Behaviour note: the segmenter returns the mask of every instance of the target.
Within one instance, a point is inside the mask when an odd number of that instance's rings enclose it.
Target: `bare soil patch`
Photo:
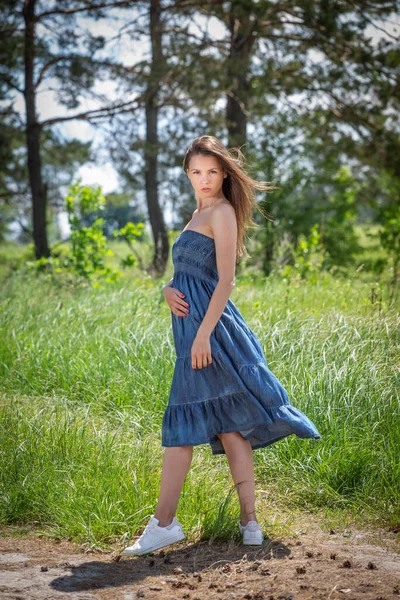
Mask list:
[[[308,515],[306,522],[301,522],[301,533],[272,539],[267,536],[262,547],[244,546],[235,542],[219,543],[191,543],[185,540],[143,557],[120,557],[122,548],[116,547],[110,552],[85,551],[84,547],[62,540],[50,540],[32,533],[23,537],[16,537],[17,529],[8,528],[0,531],[0,599],[5,600],[133,600],[137,598],[164,600],[302,600],[309,599],[388,600],[400,598],[400,548],[398,531],[364,530],[355,527],[343,531],[323,531],[317,518]]]

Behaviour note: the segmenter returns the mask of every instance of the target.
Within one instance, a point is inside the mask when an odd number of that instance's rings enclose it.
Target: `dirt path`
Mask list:
[[[138,598],[165,600],[183,599],[194,600],[290,600],[344,599],[387,600],[400,598],[400,552],[399,533],[380,530],[361,531],[355,527],[343,532],[321,530],[316,519],[310,517],[306,524],[301,523],[301,532],[297,535],[282,536],[278,539],[266,539],[262,547],[248,547],[234,543],[190,543],[185,540],[146,557],[120,557],[120,547],[109,553],[89,552],[67,541],[48,540],[31,534],[26,537],[17,537],[12,529],[0,531],[0,599],[5,600],[64,600],[132,600]]]

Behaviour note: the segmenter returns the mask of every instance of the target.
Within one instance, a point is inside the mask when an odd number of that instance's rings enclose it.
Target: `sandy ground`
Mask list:
[[[323,531],[315,517],[307,517],[306,524],[302,523],[298,534],[271,539],[266,536],[262,547],[252,547],[232,542],[222,543],[191,543],[185,540],[143,557],[121,557],[121,547],[116,547],[110,552],[88,551],[70,542],[39,537],[33,533],[20,537],[18,530],[10,528],[0,530],[0,599],[5,600],[55,600],[59,599],[80,600],[132,600],[138,598],[166,600],[182,599],[199,600],[256,600],[344,599],[387,600],[400,598],[400,533],[395,530],[361,530],[355,527],[342,531]]]

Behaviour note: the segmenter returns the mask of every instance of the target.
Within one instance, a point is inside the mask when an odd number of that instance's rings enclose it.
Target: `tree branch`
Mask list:
[[[179,9],[181,10],[187,8],[198,8],[200,11],[201,7],[211,5],[217,5],[217,6],[221,5],[221,0],[204,0],[200,7],[198,0],[176,0],[173,4],[162,6],[160,6],[160,12],[167,11],[174,9]]]
[[[61,60],[71,58],[67,56],[57,56],[59,57],[54,57],[43,66],[38,76],[36,83],[34,84],[34,88],[37,89],[42,81],[45,74],[48,69],[55,64]]]
[[[17,91],[22,94],[24,93],[24,91],[14,84],[11,79],[10,79],[4,75],[0,75],[0,80],[2,80],[9,86]]]
[[[99,10],[105,8],[115,8],[127,6],[134,3],[138,2],[140,0],[119,0],[121,1],[105,2],[98,4],[88,4],[82,7],[71,9],[55,9],[51,10],[38,14],[35,18],[36,22],[46,17],[53,15],[57,15],[62,14],[67,15],[76,14],[76,13],[94,10]]]
[[[364,125],[370,132],[376,133],[377,127],[369,120],[367,116],[364,116],[358,112],[356,106],[354,106],[345,102],[340,98],[330,89],[320,86],[312,88],[303,88],[313,93],[322,91],[335,101],[337,107],[330,107],[327,109],[337,117],[350,125],[356,126],[357,123],[350,122],[346,119],[343,119],[343,112],[347,111],[347,113],[356,119],[360,125]]]
[[[353,0],[345,0],[346,3],[350,5],[356,11],[360,14],[361,14],[363,19],[378,30],[384,33],[395,41],[397,41],[398,37],[394,36],[387,31],[383,28],[379,27],[373,20],[373,19],[368,17],[365,10],[360,10],[360,9]]]
[[[126,102],[111,106],[78,113],[70,116],[60,117],[55,117],[44,121],[39,124],[41,128],[58,123],[74,120],[89,120],[110,117],[120,112],[139,108],[141,99],[143,101],[144,95],[134,100],[130,100]]]
[[[15,219],[19,224],[24,233],[26,233],[33,237],[33,231],[28,227],[24,225],[20,218],[21,217],[16,216]]]

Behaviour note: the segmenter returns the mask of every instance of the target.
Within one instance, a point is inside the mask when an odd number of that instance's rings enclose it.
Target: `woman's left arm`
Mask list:
[[[211,298],[206,313],[196,334],[191,350],[192,369],[200,369],[212,363],[211,346],[210,338],[212,332],[223,312],[235,283],[237,228],[236,216],[233,207],[226,205],[220,205],[214,209],[210,225],[212,229],[216,251],[216,259],[218,274],[218,281]]]
[[[232,206],[224,204],[217,207],[213,212],[210,224],[213,232],[216,252],[216,261],[219,279],[211,298],[209,304],[208,308],[196,335],[197,339],[209,339],[213,330],[221,316],[235,283],[236,255],[237,233],[237,224],[235,212]]]

